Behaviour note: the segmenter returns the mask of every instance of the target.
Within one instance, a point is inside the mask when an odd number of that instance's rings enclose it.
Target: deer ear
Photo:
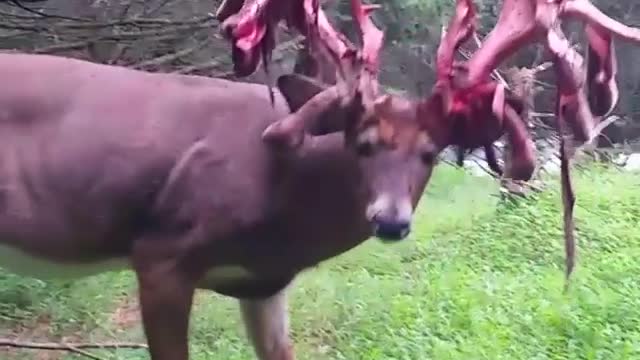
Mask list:
[[[277,87],[285,98],[290,108],[291,112],[295,112],[314,96],[326,89],[328,86],[312,78],[298,74],[287,74],[279,77],[277,81]]]
[[[297,111],[313,97],[329,88],[330,87],[312,78],[299,74],[287,74],[279,77],[277,81],[277,87],[285,98],[289,106],[292,113]],[[306,130],[312,135],[323,135],[344,130],[347,117],[349,116],[348,110],[336,101],[335,105],[326,107],[319,115],[317,121],[314,121]]]

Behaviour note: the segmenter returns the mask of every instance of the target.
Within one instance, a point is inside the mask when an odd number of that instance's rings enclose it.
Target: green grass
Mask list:
[[[474,178],[448,166],[441,166],[421,203],[412,239],[393,245],[372,241],[301,275],[291,291],[292,325],[299,359],[443,360],[640,359],[640,175],[595,168],[577,177],[578,206],[576,212],[579,240],[578,265],[571,290],[563,295],[563,255],[559,191],[555,186],[533,198],[511,203],[498,202],[496,183],[492,179]],[[113,320],[114,310],[131,291],[134,283],[130,273],[105,274],[74,283],[44,282],[0,273],[0,334],[20,333],[33,339],[69,337],[87,340],[111,340],[134,341],[143,339],[139,325],[122,329]],[[245,360],[254,358],[245,339],[234,300],[203,292],[198,294],[193,316],[191,339],[193,359]],[[108,359],[148,359],[144,351],[97,352]],[[30,359],[36,352],[9,352],[9,359]],[[61,359],[80,359],[67,354]]]

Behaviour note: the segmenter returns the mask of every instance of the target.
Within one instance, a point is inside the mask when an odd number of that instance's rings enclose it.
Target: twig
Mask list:
[[[6,338],[0,338],[0,346],[5,347],[51,350],[69,350],[69,348],[82,349],[147,349],[148,345],[143,343],[121,342],[90,343],[64,343],[42,342],[34,342],[22,341]]]
[[[90,43],[87,41],[76,41],[78,42],[73,42],[57,44],[52,45],[34,49],[32,53],[42,53],[47,54],[65,51],[81,49],[87,47]]]
[[[538,74],[537,73],[545,71],[551,68],[553,64],[552,62],[546,62],[539,65],[538,65],[532,69],[534,75]]]
[[[174,34],[177,32],[196,31],[210,28],[214,25],[214,21],[194,24],[179,25],[167,27],[168,26],[158,27],[152,30],[134,31],[122,32],[118,34],[106,34],[102,36],[105,39],[117,41],[120,40],[136,40],[143,37],[161,35]],[[19,30],[39,32],[45,32],[52,27],[44,24],[39,25],[19,24],[0,23],[0,28],[10,30]],[[57,24],[53,27],[59,30],[65,28],[79,30],[86,30],[94,27],[89,24],[88,25],[76,24],[72,26],[68,25]]]
[[[226,59],[229,55],[225,54],[216,57],[206,62],[188,66],[179,69],[173,72],[179,74],[187,74],[195,72],[208,70],[216,68],[223,65],[221,60]],[[298,41],[302,38],[302,36],[298,36],[293,39],[283,42],[279,44],[275,47],[274,52],[278,52],[292,48],[296,46]],[[227,75],[227,73],[223,73],[223,77]]]
[[[144,11],[144,15],[146,16],[150,16],[154,14],[165,7],[171,0],[163,0],[153,8],[151,9],[145,9]]]
[[[553,113],[546,113],[536,112],[532,112],[530,115],[533,117],[540,117],[544,118],[549,117],[553,117],[557,116]]]
[[[29,13],[34,14],[40,16],[44,18],[54,18],[66,20],[78,21],[87,22],[91,21],[90,19],[74,17],[70,17],[58,15],[48,14],[38,10],[36,10],[26,6],[17,0],[8,0],[9,3],[18,8]]]
[[[193,46],[176,52],[167,54],[145,61],[138,63],[133,66],[134,69],[141,69],[149,67],[155,67],[167,64],[172,62],[178,59],[191,54],[207,45],[209,41],[207,40],[200,42]]]
[[[98,360],[105,360],[104,358],[83,350],[84,349],[148,349],[147,344],[137,343],[50,343],[26,342],[4,338],[0,338],[0,347],[7,347],[27,349],[33,349],[59,351],[65,351],[79,354],[91,359]]]

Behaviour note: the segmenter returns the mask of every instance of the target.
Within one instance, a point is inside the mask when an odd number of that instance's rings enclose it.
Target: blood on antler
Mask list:
[[[440,114],[441,120],[453,128],[448,144],[457,146],[461,149],[474,149],[480,147],[484,147],[490,167],[499,174],[503,173],[495,160],[492,144],[506,133],[510,143],[510,160],[503,176],[517,180],[530,180],[535,168],[535,147],[527,132],[525,124],[520,117],[524,104],[506,90],[505,86],[494,81],[487,76],[471,84],[468,78],[471,68],[469,64],[455,61],[455,54],[459,47],[475,33],[476,12],[472,0],[457,0],[455,12],[443,37],[437,52],[437,82],[433,89],[432,99],[438,98],[438,102],[442,104]],[[473,61],[475,54],[469,62]]]
[[[517,101],[511,100],[503,87],[490,79],[491,72],[505,59],[524,46],[539,42],[545,45],[552,57],[557,77],[557,101],[556,110],[557,128],[561,133],[562,189],[565,217],[565,246],[567,262],[567,278],[571,274],[575,263],[575,245],[573,230],[573,206],[575,201],[569,171],[569,159],[573,150],[569,146],[578,146],[590,141],[597,135],[596,124],[614,108],[618,99],[618,89],[615,81],[616,61],[613,45],[613,37],[640,44],[640,29],[631,28],[608,17],[587,0],[504,0],[498,22],[483,44],[465,64],[456,64],[453,59],[453,52],[473,31],[474,12],[472,0],[458,0],[455,14],[440,47],[438,55],[438,80],[431,100],[442,105],[443,119],[455,122],[458,129],[454,131],[452,143],[470,146],[477,146],[496,140],[502,125],[510,138],[516,160],[514,164],[528,170],[532,160],[530,141],[517,115]],[[562,32],[561,21],[568,18],[578,19],[586,23],[587,47],[587,61],[572,47]]]
[[[377,76],[379,64],[378,59],[384,37],[382,32],[370,21],[369,13],[378,6],[364,5],[358,0],[351,0],[352,13],[361,36],[362,46],[361,51],[344,36],[335,30],[320,7],[317,0],[304,0],[301,5],[304,16],[304,27],[299,19],[297,28],[305,34],[312,53],[317,57],[322,57],[332,63],[336,73],[337,83],[314,96],[311,100],[288,116],[275,122],[264,131],[263,137],[266,141],[290,147],[298,147],[302,142],[306,131],[314,126],[320,115],[332,107],[360,106],[365,112],[372,110],[378,100],[378,87]]]
[[[497,24],[487,37],[483,45],[469,61],[466,82],[471,85],[483,82],[500,62],[524,46],[537,42],[543,43],[552,55],[558,76],[559,102],[569,126],[573,133],[574,141],[579,144],[590,140],[597,134],[592,133],[595,122],[593,115],[601,116],[612,110],[617,100],[617,88],[614,81],[615,69],[615,54],[612,47],[612,35],[624,40],[640,43],[640,30],[626,26],[606,16],[587,0],[505,0]],[[589,69],[585,80],[584,71],[584,59],[570,44],[564,35],[560,26],[562,20],[568,18],[583,20],[587,24],[586,31],[589,49]],[[596,98],[595,93],[605,96]],[[588,96],[593,101],[586,101]]]

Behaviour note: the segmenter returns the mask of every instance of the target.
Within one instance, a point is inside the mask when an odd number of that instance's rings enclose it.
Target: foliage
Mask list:
[[[640,230],[640,182],[637,175],[594,165],[577,176],[579,244],[579,263],[569,294],[563,295],[563,260],[559,195],[555,186],[531,199],[503,203],[497,196],[497,186],[493,180],[468,176],[458,169],[443,165],[437,169],[434,181],[421,202],[412,239],[392,246],[372,240],[348,253],[303,274],[292,289],[292,322],[299,358],[303,360],[320,359],[466,359],[508,360],[555,359],[628,359],[640,357],[640,290],[637,280],[640,275]],[[0,333],[16,332],[43,337],[80,337],[86,340],[113,339],[128,340],[143,339],[139,324],[128,328],[117,321],[125,297],[134,283],[129,273],[106,274],[75,283],[42,282],[2,273],[0,277],[0,301],[3,316]],[[222,358],[232,360],[254,359],[242,329],[234,300],[201,291],[197,296],[191,335],[194,359]],[[122,351],[112,354],[112,359],[146,359],[144,351]],[[35,352],[18,352],[2,359],[37,359]]]

